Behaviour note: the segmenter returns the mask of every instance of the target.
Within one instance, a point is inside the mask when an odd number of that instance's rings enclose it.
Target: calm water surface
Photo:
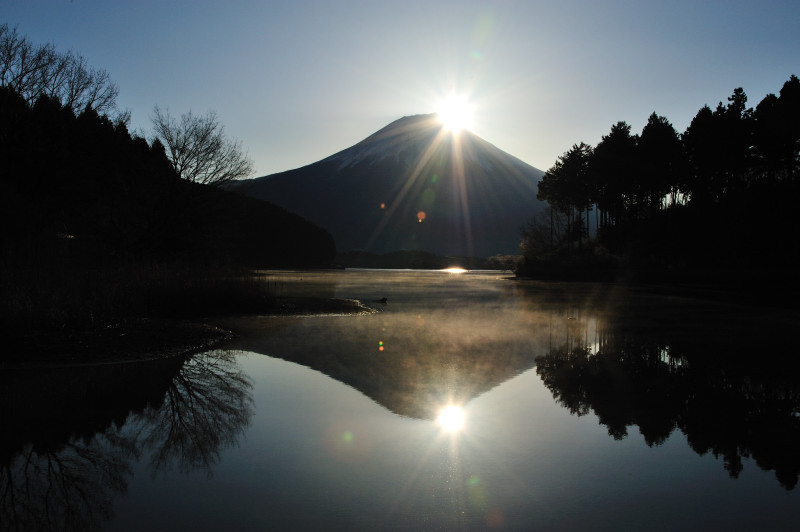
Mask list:
[[[0,457],[0,529],[95,528],[114,530],[419,529],[672,529],[795,529],[800,521],[800,385],[795,358],[799,316],[793,311],[745,307],[600,285],[569,285],[511,282],[495,272],[348,271],[264,273],[274,290],[285,295],[320,295],[361,300],[380,311],[366,316],[253,317],[225,321],[242,334],[228,344],[185,360],[3,375],[3,445]],[[460,408],[452,425],[443,426],[438,415],[449,404]]]

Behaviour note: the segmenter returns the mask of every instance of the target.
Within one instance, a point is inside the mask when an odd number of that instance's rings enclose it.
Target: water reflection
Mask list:
[[[247,425],[252,415],[251,382],[237,367],[232,353],[216,351],[193,356],[186,360],[174,359],[146,363],[37,371],[14,371],[1,374],[3,393],[0,402],[4,431],[0,470],[0,530],[53,529],[82,530],[98,528],[110,518],[113,499],[127,490],[134,462],[144,455],[150,455],[150,468],[154,475],[175,466],[183,472],[199,468],[209,472],[224,448],[234,443]]]
[[[436,421],[444,404],[463,404],[533,366],[542,339],[531,334],[525,316],[512,306],[505,306],[502,300],[494,299],[473,307],[451,310],[447,301],[437,303],[437,307],[413,306],[411,313],[401,297],[389,297],[391,304],[379,315],[356,317],[350,316],[306,319],[262,318],[240,319],[230,326],[241,333],[231,345],[236,348],[296,362],[312,368],[353,387],[393,412],[405,416]]]
[[[221,451],[235,443],[244,432],[253,414],[253,401],[249,392],[252,386],[250,379],[236,366],[235,353],[228,351],[212,351],[196,355],[188,359],[166,390],[161,405],[147,408],[133,423],[141,427],[142,447],[151,451],[150,462],[153,474],[166,472],[174,465],[180,472],[187,473],[194,470],[203,470],[210,476],[214,464],[218,462]]]
[[[536,358],[536,371],[559,404],[578,417],[593,412],[615,440],[626,438],[630,427],[637,427],[648,446],[659,446],[677,430],[684,434],[690,447],[700,455],[711,453],[721,460],[731,477],[737,478],[743,469],[743,459],[751,457],[760,468],[773,471],[782,487],[792,489],[797,484],[800,467],[800,389],[797,377],[798,362],[793,358],[793,333],[779,313],[737,311],[728,305],[673,299],[654,300],[634,293],[606,295],[604,299],[588,293],[570,308],[554,308],[542,294],[531,292],[527,304],[550,312],[549,346],[545,354]]]
[[[797,314],[788,311],[740,307],[735,304],[653,293],[612,285],[503,282],[469,273],[454,276],[443,272],[358,272],[351,275],[304,275],[303,289],[313,289],[315,282],[335,284],[335,296],[374,301],[378,294],[392,302],[374,316],[301,319],[251,319],[230,326],[244,331],[237,344],[238,348],[298,362],[346,383],[397,414],[436,421],[444,404],[465,404],[533,366],[557,402],[579,417],[593,412],[614,439],[626,438],[631,427],[637,427],[647,445],[656,447],[680,430],[695,453],[718,456],[732,477],[739,476],[746,458],[752,458],[762,469],[774,471],[781,485],[790,490],[797,484],[800,460],[792,451],[800,442],[800,384],[796,376],[800,363],[793,358]]]
[[[116,495],[125,491],[130,473],[130,461],[136,457],[137,451],[132,442],[110,429],[107,433],[99,434],[88,441],[78,439],[67,442],[57,451],[36,452],[30,444],[0,468],[0,527],[4,530],[89,530],[99,528],[101,524],[111,517],[112,502]]]
[[[405,416],[435,421],[443,405],[465,403],[534,366],[536,354],[546,347],[546,316],[521,309],[512,283],[499,279],[500,273],[466,271],[458,274],[441,271],[380,271],[360,270],[343,272],[304,272],[300,274],[274,274],[274,279],[285,287],[285,295],[312,295],[318,292],[363,301],[381,312],[368,316],[313,317],[304,319],[265,317],[237,318],[222,322],[221,326],[239,333],[231,347],[284,359],[310,367],[353,387],[393,412]]]
[[[465,414],[461,406],[449,405],[442,409],[437,419],[437,423],[446,431],[454,433],[462,429],[465,418]]]

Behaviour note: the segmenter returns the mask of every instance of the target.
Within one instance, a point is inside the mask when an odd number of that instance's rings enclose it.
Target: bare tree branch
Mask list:
[[[116,110],[116,100],[119,90],[107,71],[90,68],[82,55],[73,53],[58,53],[52,43],[35,47],[27,38],[20,36],[16,28],[12,28],[3,23],[0,27],[0,86],[11,88],[25,99],[31,105],[43,96],[54,98],[74,112],[79,113],[88,107],[99,113],[107,114]],[[125,120],[124,114],[116,119]]]
[[[181,115],[180,119],[171,116],[168,110],[163,110],[155,105],[152,118],[154,136],[166,146],[167,154],[175,169],[182,178],[199,183],[218,186],[228,182],[248,176],[253,172],[253,164],[244,152],[239,142],[228,139],[225,135],[223,126],[219,121],[214,111],[209,111],[206,115],[200,116],[195,115],[190,111]]]

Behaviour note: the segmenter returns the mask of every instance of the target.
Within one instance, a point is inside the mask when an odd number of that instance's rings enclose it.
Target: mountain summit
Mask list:
[[[543,172],[506,153],[465,129],[456,134],[446,130],[434,115],[417,115],[398,119],[355,145],[308,166],[276,174],[239,182],[234,187],[247,195],[272,202],[323,227],[332,234],[340,251],[359,249],[376,253],[384,253],[403,249],[428,251],[439,255],[486,256],[516,252],[520,237],[520,227],[544,205],[536,199],[537,184]]]

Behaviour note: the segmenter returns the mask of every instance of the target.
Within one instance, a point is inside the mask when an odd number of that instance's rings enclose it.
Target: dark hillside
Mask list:
[[[217,189],[182,181],[172,170],[159,143],[149,145],[142,137],[131,137],[126,128],[88,109],[77,116],[50,98],[40,98],[32,108],[8,88],[0,90],[0,145],[3,228],[3,261],[13,263],[23,260],[54,260],[53,254],[69,254],[70,259],[108,265],[139,259],[184,260],[253,266],[325,266],[336,254],[330,234],[279,207]]]
[[[42,96],[31,106],[9,88],[0,88],[0,249],[0,325],[13,352],[49,330],[58,337],[48,343],[62,346],[66,331],[100,331],[129,319],[214,314],[224,308],[238,311],[272,305],[269,294],[248,276],[247,268],[328,266],[337,253],[330,233],[273,204],[181,179],[173,170],[160,143],[130,135],[124,124],[88,109],[77,115],[54,99]],[[29,338],[16,345],[16,338]]]

